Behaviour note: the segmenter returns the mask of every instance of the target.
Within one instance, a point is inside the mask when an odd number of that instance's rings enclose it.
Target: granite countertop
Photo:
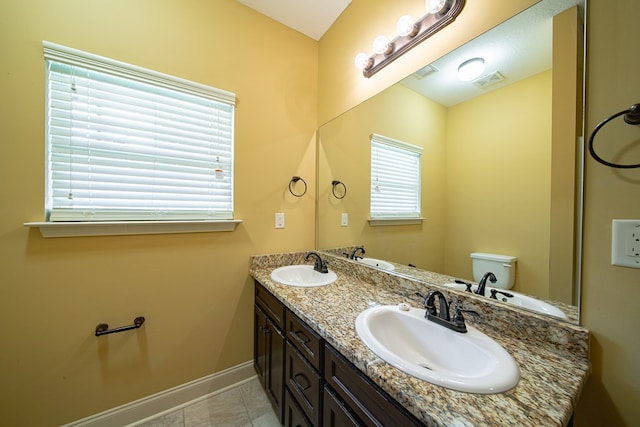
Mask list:
[[[481,313],[481,320],[468,319],[468,323],[493,338],[511,354],[520,367],[521,377],[517,386],[507,392],[485,395],[458,392],[434,385],[404,373],[385,362],[366,347],[356,335],[355,320],[359,313],[375,304],[387,305],[404,302],[414,307],[422,307],[422,300],[415,292],[425,294],[431,289],[443,289],[421,281],[390,274],[328,254],[323,254],[323,258],[330,260],[330,268],[338,274],[336,282],[323,287],[304,288],[281,285],[270,278],[272,269],[284,265],[303,264],[304,252],[295,253],[255,256],[251,258],[250,275],[256,279],[372,380],[428,426],[454,427],[511,425],[520,427],[563,426],[568,423],[590,372],[588,357],[589,331],[579,326],[477,298],[458,291],[444,291],[452,300]]]
[[[421,269],[414,266],[409,266],[386,260],[384,260],[394,266],[393,274],[400,274],[421,281],[431,283],[437,285],[445,285],[453,282],[457,279],[461,279],[476,284],[476,281],[441,274]],[[529,297],[540,300],[561,310],[568,317],[565,320],[575,324],[579,323],[579,318],[578,307],[557,301],[544,299],[529,295]],[[333,255],[338,257],[342,257],[353,250],[352,246],[345,247],[322,249],[320,253]],[[512,289],[513,292],[519,289]]]

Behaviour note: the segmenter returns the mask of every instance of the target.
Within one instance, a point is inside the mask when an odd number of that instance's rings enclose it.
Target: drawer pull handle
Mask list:
[[[295,331],[297,332],[292,332],[292,335],[295,340],[306,347],[306,345],[310,340],[310,338],[307,338],[305,335],[303,340],[298,334],[302,332],[298,331]]]
[[[298,373],[293,376],[293,382],[295,383],[296,387],[303,391],[307,390],[311,386],[308,380],[304,374]],[[298,379],[300,378],[301,380]]]

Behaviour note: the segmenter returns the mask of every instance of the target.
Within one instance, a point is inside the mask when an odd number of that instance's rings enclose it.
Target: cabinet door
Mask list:
[[[262,385],[266,393],[272,404],[280,422],[282,422],[283,417],[284,369],[284,337],[282,333],[266,315],[258,305],[254,305],[254,367]]]
[[[267,341],[267,361],[265,389],[275,409],[280,421],[282,421],[282,415],[284,391],[284,337],[281,331],[267,318],[266,343]]]
[[[361,425],[340,400],[335,397],[328,387],[325,386],[324,390],[323,409],[323,427],[338,427],[359,426]]]
[[[254,307],[254,368],[264,389],[266,382],[267,351],[266,342],[267,318],[263,311],[259,307],[257,304]]]

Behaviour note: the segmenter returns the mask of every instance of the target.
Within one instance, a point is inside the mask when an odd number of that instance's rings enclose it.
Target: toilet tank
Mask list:
[[[487,281],[487,286],[504,289],[509,289],[513,287],[515,279],[515,271],[517,258],[513,256],[477,252],[471,253],[473,276],[475,281],[480,281],[484,274],[491,271],[496,277],[497,281],[495,284]]]

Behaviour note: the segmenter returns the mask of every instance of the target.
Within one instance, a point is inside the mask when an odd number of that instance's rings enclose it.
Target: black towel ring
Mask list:
[[[588,142],[588,150],[592,157],[601,164],[614,168],[625,169],[639,168],[640,164],[636,164],[622,165],[609,162],[603,159],[596,154],[593,145],[593,141],[598,131],[606,124],[610,121],[624,114],[624,120],[627,124],[636,125],[640,125],[640,104],[634,104],[629,109],[619,112],[608,117],[596,126],[590,136]]]
[[[346,186],[343,182],[337,180],[333,180],[332,183],[332,195],[338,199],[343,199],[346,195],[347,191]],[[336,187],[341,185],[343,187],[343,191],[341,196],[339,196],[336,192]]]
[[[289,189],[290,193],[296,197],[302,197],[307,191],[307,185],[305,181],[305,180],[298,176],[293,176],[290,182],[289,183]],[[298,181],[302,181],[304,185],[304,189],[301,194],[300,192],[299,194],[293,192],[292,185],[298,182]]]

